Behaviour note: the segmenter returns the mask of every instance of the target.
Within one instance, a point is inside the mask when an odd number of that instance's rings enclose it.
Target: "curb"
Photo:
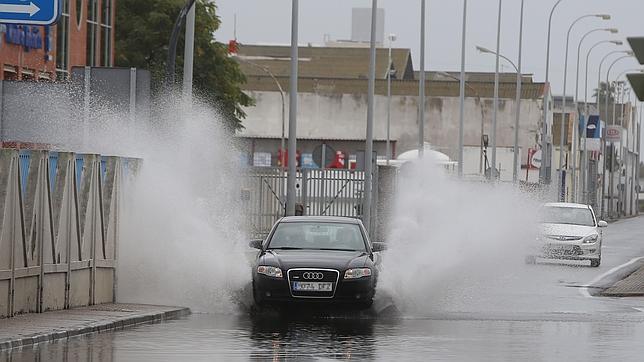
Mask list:
[[[60,339],[63,339],[86,334],[117,330],[142,324],[155,323],[167,320],[176,319],[191,314],[190,308],[179,308],[174,310],[157,313],[150,313],[123,318],[108,322],[103,322],[95,323],[75,329],[54,331],[50,333],[30,335],[16,339],[0,341],[0,352],[19,347],[31,346],[43,342],[49,342]]]

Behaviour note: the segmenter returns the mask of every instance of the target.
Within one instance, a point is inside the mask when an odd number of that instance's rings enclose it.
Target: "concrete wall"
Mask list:
[[[118,216],[122,175],[136,165],[139,161],[91,154],[83,155],[66,152],[54,152],[35,150],[0,149],[0,317],[12,316],[16,314],[60,309],[114,301],[116,260],[118,239]]]
[[[367,94],[344,94],[319,92],[299,93],[298,98],[298,138],[355,139],[364,139],[366,132]],[[438,150],[449,155],[453,159],[457,159],[459,119],[459,97],[428,97],[426,103],[425,140]],[[268,91],[251,91],[250,95],[256,100],[256,106],[245,109],[247,116],[241,136],[258,137],[281,137],[281,101],[279,93]],[[396,95],[392,97],[391,120],[391,138],[397,141],[396,150],[398,154],[417,147],[418,135],[417,97],[413,96]],[[492,99],[467,97],[465,105],[464,145],[478,147],[480,143],[482,117],[484,122],[484,134],[491,135],[493,104]],[[542,99],[523,99],[521,103],[521,116],[519,132],[520,148],[525,150],[536,145],[536,139],[542,115]],[[514,131],[515,103],[513,99],[500,98],[497,122],[497,147],[511,147],[514,143]],[[374,139],[386,139],[387,98],[376,94],[374,129]],[[474,165],[464,164],[465,169],[478,169],[478,157]],[[527,151],[522,153],[522,165],[527,162]]]

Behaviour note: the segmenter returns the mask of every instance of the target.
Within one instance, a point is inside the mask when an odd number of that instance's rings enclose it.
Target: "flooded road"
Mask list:
[[[338,313],[312,315],[304,311],[254,315],[240,308],[229,313],[196,313],[182,319],[117,331],[76,337],[26,348],[0,352],[0,361],[161,361],[198,361],[295,360],[299,361],[340,360],[414,361],[421,360],[482,361],[516,360],[537,361],[585,360],[590,361],[644,361],[644,298],[609,298],[589,296],[589,283],[630,260],[644,255],[644,243],[641,239],[644,217],[614,223],[606,230],[603,263],[598,269],[573,263],[540,263],[536,265],[515,265],[506,272],[474,277],[477,271],[457,270],[446,277],[445,283],[436,283],[422,305],[410,305],[399,313]]]
[[[589,316],[585,315],[563,316],[562,320],[486,320],[378,319],[301,320],[277,319],[254,320],[246,316],[203,315],[195,314],[184,319],[151,325],[143,325],[132,329],[74,338],[0,355],[11,361],[53,360],[80,361],[146,361],[283,360],[311,361],[332,360],[458,360],[496,361],[503,360],[607,360],[640,361],[644,352],[644,313],[628,315]]]

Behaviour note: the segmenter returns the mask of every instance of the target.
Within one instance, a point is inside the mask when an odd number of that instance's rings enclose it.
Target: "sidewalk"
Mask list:
[[[138,324],[177,318],[190,314],[189,308],[130,304],[104,304],[87,307],[41,313],[35,313],[20,315],[6,319],[0,319],[0,351],[16,347],[24,346],[95,332],[117,329]]]
[[[644,296],[644,265],[634,272],[623,279],[615,283],[604,291],[599,294],[603,296],[614,297],[627,297]]]

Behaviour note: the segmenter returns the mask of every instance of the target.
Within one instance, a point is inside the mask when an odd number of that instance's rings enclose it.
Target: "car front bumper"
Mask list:
[[[539,249],[535,250],[532,254],[534,256],[549,259],[576,260],[586,260],[599,259],[601,255],[601,245],[599,242],[591,243],[584,243],[580,242],[570,243],[552,241],[548,240],[547,242],[543,243]]]
[[[292,287],[292,283],[286,278],[274,278],[259,274],[254,277],[253,287],[256,302],[264,304],[297,303],[338,304],[361,304],[370,303],[375,294],[375,277],[373,276],[352,280],[343,280],[341,277],[333,286],[333,292],[326,294],[322,292],[317,293],[313,292],[302,295],[293,292]]]

